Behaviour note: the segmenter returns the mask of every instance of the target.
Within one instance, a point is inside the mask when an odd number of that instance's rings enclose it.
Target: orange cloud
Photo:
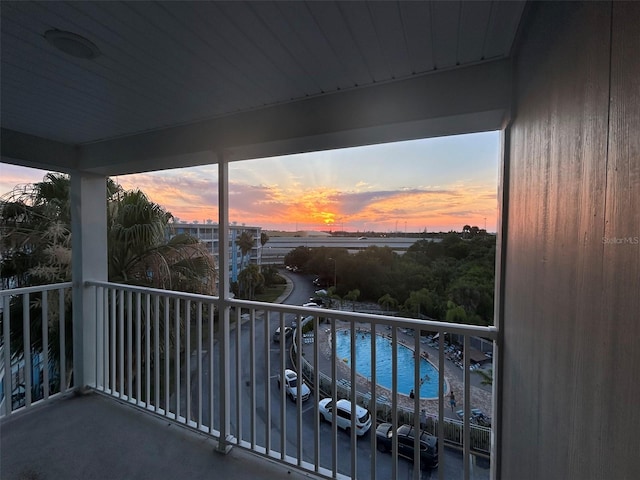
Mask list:
[[[486,218],[487,229],[495,232],[497,212],[496,189],[481,185],[457,185],[433,189],[407,189],[392,191],[364,191],[346,192],[327,187],[306,188],[301,185],[284,187],[277,185],[249,185],[239,182],[230,182],[229,220],[250,225],[261,226],[265,229],[305,230],[392,231],[424,231],[438,231],[461,230],[463,225],[468,224],[484,228]],[[154,201],[160,204],[182,221],[204,221],[209,218],[217,222],[217,182],[189,176],[182,177],[158,178],[147,175],[137,175],[120,179],[124,188],[140,188]]]

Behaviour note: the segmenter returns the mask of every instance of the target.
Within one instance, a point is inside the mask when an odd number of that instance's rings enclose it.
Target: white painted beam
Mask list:
[[[5,163],[21,165],[27,167],[58,171],[56,172],[68,173],[77,166],[77,159],[78,149],[74,146],[3,128],[0,133],[1,161]]]
[[[80,146],[80,165],[83,170],[111,175],[191,166],[211,163],[208,151],[224,151],[230,160],[235,160],[419,138],[501,129],[510,109],[511,85],[511,63],[503,60],[415,77],[405,80],[349,90],[191,124]]]

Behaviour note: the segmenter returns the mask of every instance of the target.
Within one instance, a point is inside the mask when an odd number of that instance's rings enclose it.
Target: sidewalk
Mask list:
[[[464,408],[463,399],[464,388],[462,378],[462,370],[451,361],[445,358],[444,369],[445,380],[449,388],[445,387],[445,395],[448,395],[449,390],[453,389],[457,400],[457,404],[453,412],[450,407],[448,397],[445,398],[444,405],[445,409],[444,414],[446,418],[459,419],[455,411]],[[320,324],[320,330],[316,336],[318,342],[320,371],[330,376],[332,350],[331,346],[330,331],[328,324]],[[473,385],[470,386],[471,408],[480,408],[486,414],[490,416],[492,411],[491,392]],[[438,415],[438,399],[420,399],[420,410],[424,409],[427,414]],[[337,361],[337,381],[351,381],[350,367],[342,361]],[[430,363],[440,371],[437,364],[438,360],[438,350],[421,343],[421,352],[427,352]],[[413,350],[415,343],[414,337],[403,332],[399,329],[397,333],[398,342]],[[414,407],[414,400],[403,394],[397,394],[398,406],[411,411]],[[364,393],[372,391],[370,381],[359,375],[356,381],[358,391]],[[303,350],[306,360],[313,366],[314,360],[314,344],[303,344]],[[377,394],[390,398],[391,394],[390,390],[378,385],[376,388]],[[337,321],[336,331],[349,328],[349,323]],[[355,327],[369,332],[370,327],[368,323],[358,323]]]
[[[286,280],[286,285],[285,289],[281,295],[272,302],[274,303],[283,303],[288,297],[291,293],[294,287],[294,285],[291,279],[282,269],[278,269],[278,274]]]

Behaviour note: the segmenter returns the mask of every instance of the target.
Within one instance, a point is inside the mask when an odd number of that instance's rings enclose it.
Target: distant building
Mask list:
[[[237,281],[237,277],[243,266],[243,257],[242,252],[238,244],[238,239],[243,232],[247,232],[254,237],[254,246],[248,254],[244,264],[252,263],[260,266],[262,263],[262,248],[261,239],[262,227],[250,226],[233,224],[229,226],[229,271],[231,281]],[[167,230],[167,238],[169,239],[176,235],[183,234],[188,234],[202,242],[214,256],[217,265],[220,265],[219,252],[219,225],[213,222],[199,223],[176,222],[171,224]]]

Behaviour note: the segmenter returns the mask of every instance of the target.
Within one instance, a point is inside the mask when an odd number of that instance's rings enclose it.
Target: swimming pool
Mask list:
[[[392,385],[392,347],[390,339],[380,335],[376,335],[375,343],[376,347],[376,374],[377,384],[389,389]],[[419,391],[414,384],[414,359],[413,350],[402,345],[398,344],[397,351],[397,384],[398,392],[408,395],[412,389]],[[371,332],[357,332],[356,343],[356,372],[370,380],[371,374]],[[432,364],[423,358],[420,358],[420,376],[422,384],[419,389],[421,398],[438,398],[438,390],[439,372]],[[338,358],[347,364],[351,365],[351,357],[350,330],[339,330],[336,335],[336,350]]]

